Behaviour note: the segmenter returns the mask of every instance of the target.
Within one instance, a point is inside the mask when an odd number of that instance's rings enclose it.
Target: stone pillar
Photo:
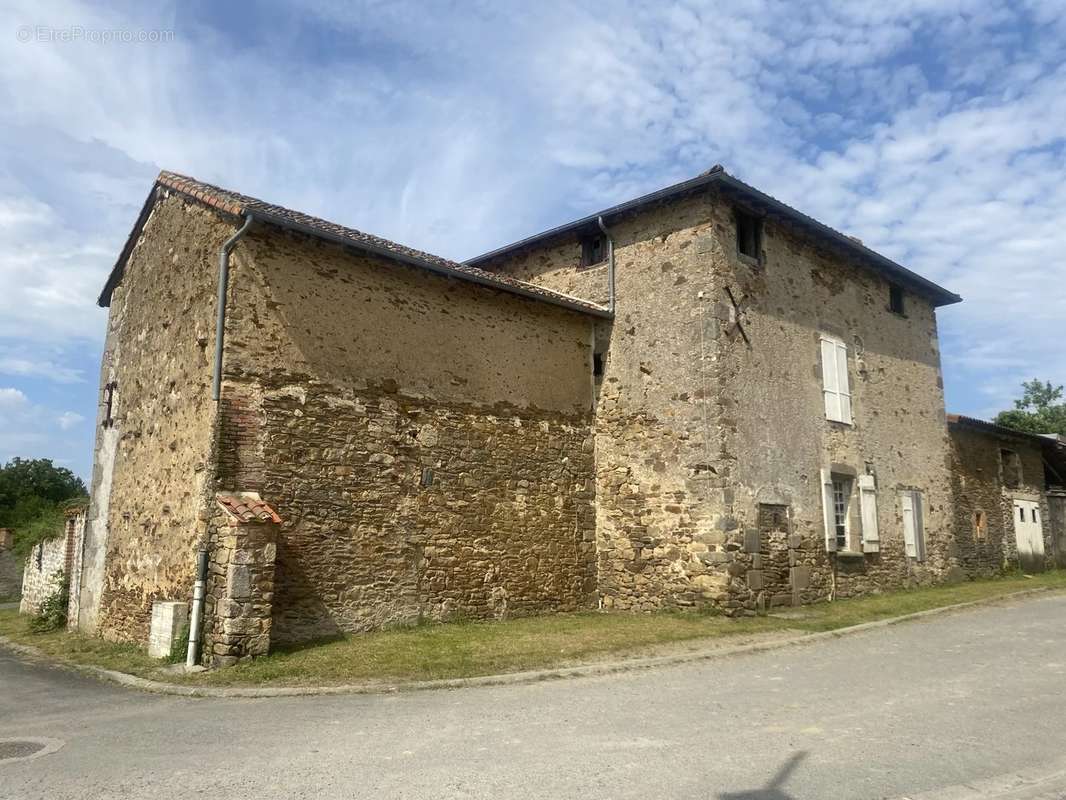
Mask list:
[[[278,524],[272,519],[253,518],[247,521],[227,513],[216,527],[212,540],[207,591],[205,600],[204,663],[212,667],[222,667],[265,654],[269,651],[272,619],[277,532]]]

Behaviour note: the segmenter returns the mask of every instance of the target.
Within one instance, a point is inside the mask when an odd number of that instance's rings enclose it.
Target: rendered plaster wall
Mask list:
[[[234,301],[228,320],[219,488],[258,492],[283,518],[278,537],[272,639],[283,642],[427,618],[488,617],[588,607],[594,600],[591,322],[584,315],[270,229],[259,229],[244,242],[231,282]]]

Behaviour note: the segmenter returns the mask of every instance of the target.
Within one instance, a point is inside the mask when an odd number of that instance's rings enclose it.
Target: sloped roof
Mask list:
[[[1033,440],[1034,444],[1044,444],[1054,442],[1041,435],[1018,430],[980,419],[958,414],[950,413],[946,415],[948,423],[974,429],[1001,436],[1026,438]]]
[[[861,241],[846,235],[812,218],[730,175],[719,163],[709,170],[694,178],[675,184],[504,246],[467,260],[465,264],[475,266],[528,247],[540,244],[561,235],[597,229],[597,220],[601,217],[607,222],[629,213],[714,186],[718,186],[744,198],[745,202],[755,210],[783,218],[803,229],[811,236],[828,245],[840,249],[866,266],[892,280],[907,285],[917,292],[930,298],[936,307],[961,302],[961,297],[865,246]]]
[[[221,493],[216,495],[217,502],[231,517],[235,523],[262,522],[280,523],[282,521],[279,515],[255,493],[248,492],[233,494],[227,494]]]
[[[168,171],[162,171],[157,178],[98,300],[99,306],[108,306],[114,289],[120,282],[126,262],[135,245],[156,201],[158,189],[174,191],[234,217],[243,217],[251,213],[256,221],[304,233],[313,237],[337,243],[462,280],[601,317],[611,316],[609,311],[597,304],[512,278],[498,275],[421,251],[351,228]]]

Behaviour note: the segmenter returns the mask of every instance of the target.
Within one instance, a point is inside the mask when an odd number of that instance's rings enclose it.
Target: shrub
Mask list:
[[[36,633],[43,633],[61,629],[66,625],[69,602],[69,579],[61,569],[53,574],[53,579],[57,580],[57,587],[41,604],[36,615],[31,618],[28,624],[29,630]]]

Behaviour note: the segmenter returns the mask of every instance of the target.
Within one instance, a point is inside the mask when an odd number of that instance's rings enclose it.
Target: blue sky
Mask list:
[[[89,476],[99,357],[107,317],[94,301],[159,168],[175,170],[459,260],[723,163],[731,172],[963,295],[965,303],[941,310],[940,323],[948,408],[981,417],[1008,406],[1021,381],[1034,376],[1066,383],[1066,353],[1060,342],[1066,310],[1066,15],[1061,0],[983,0],[636,2],[329,2],[234,4],[209,2],[93,4],[13,0],[0,9],[0,106],[6,110],[0,132],[0,457],[48,457]],[[174,31],[168,42],[90,41],[88,31]],[[50,40],[38,30],[76,27],[84,32],[80,41]],[[19,41],[23,25],[35,29],[30,41]]]

